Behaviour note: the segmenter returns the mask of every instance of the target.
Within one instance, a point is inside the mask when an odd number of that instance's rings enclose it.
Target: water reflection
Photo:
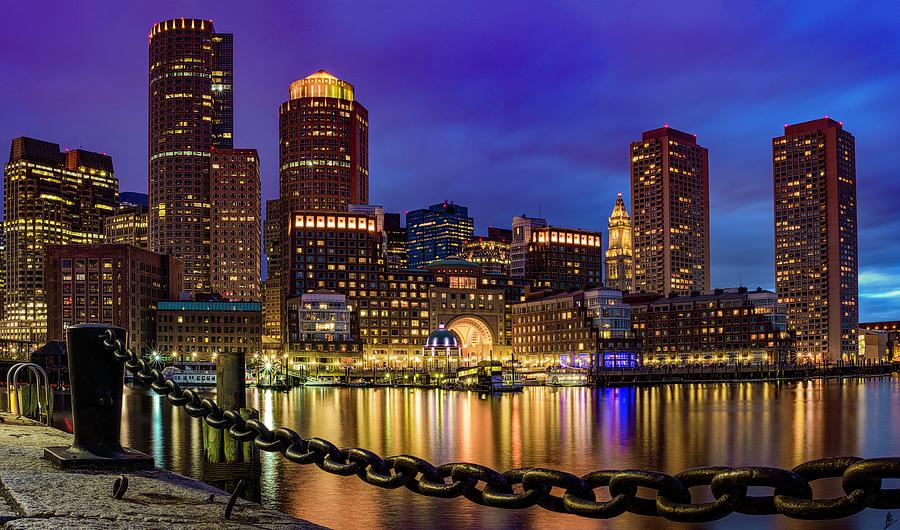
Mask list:
[[[688,385],[645,388],[528,388],[522,394],[483,399],[479,394],[417,389],[353,389],[319,388],[299,389],[287,394],[250,390],[247,403],[261,410],[261,419],[268,425],[289,426],[308,436],[322,436],[341,446],[361,446],[385,455],[407,453],[423,456],[436,463],[466,460],[502,469],[526,466],[550,466],[580,474],[594,469],[645,467],[672,472],[703,465],[767,465],[789,467],[808,459],[838,455],[880,456],[900,454],[900,378],[880,380],[838,380],[783,384],[756,383]],[[589,521],[539,510],[505,511],[470,505],[466,500],[424,499],[405,490],[380,490],[353,478],[332,477],[312,466],[297,466],[273,455],[263,454],[263,502],[312,521],[338,528],[385,526],[444,527],[492,527],[565,525],[569,527],[661,527],[662,521],[627,515],[611,521]],[[199,477],[202,440],[198,422],[160,398],[136,391],[126,391],[122,443],[153,454],[159,464],[185,474]],[[733,516],[708,527],[801,528],[806,524],[784,518]],[[816,523],[819,528],[881,528],[886,512],[870,511],[840,522]],[[839,494],[839,481],[824,481],[813,486],[818,496]]]

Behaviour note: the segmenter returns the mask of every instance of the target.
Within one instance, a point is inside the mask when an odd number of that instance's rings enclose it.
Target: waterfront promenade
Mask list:
[[[262,529],[323,528],[259,505],[238,499],[229,520],[224,517],[229,494],[198,481],[163,470],[127,472],[128,488],[122,499],[114,499],[112,494],[115,481],[122,473],[114,471],[61,471],[42,458],[44,447],[72,445],[73,435],[8,414],[0,413],[0,527],[8,529],[109,528],[157,529],[162,528],[215,528],[220,529],[257,528]]]

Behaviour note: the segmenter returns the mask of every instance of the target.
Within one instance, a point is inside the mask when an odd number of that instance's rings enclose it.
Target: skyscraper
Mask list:
[[[255,149],[213,149],[211,153],[211,290],[229,301],[260,301],[260,263],[261,257],[260,240],[262,224],[261,217],[261,199],[259,158]]]
[[[665,126],[642,134],[642,140],[631,143],[631,187],[634,251],[634,290],[668,295],[672,293],[686,294],[709,291],[710,278],[709,199],[708,150],[696,143],[696,136]]]
[[[104,239],[104,218],[116,211],[118,200],[118,181],[114,174],[112,160],[108,155],[86,151],[80,149],[61,152],[58,144],[21,137],[13,139],[9,159],[4,170],[4,199],[7,273],[5,295],[5,313],[0,332],[2,339],[30,342],[44,341],[47,330],[47,311],[45,287],[45,246],[52,244],[85,243],[102,243]]]
[[[788,326],[796,335],[795,345],[798,354],[820,360],[850,359],[858,349],[858,286],[855,139],[840,123],[827,118],[785,126],[784,135],[773,139],[773,170],[774,180],[776,289],[780,301],[786,304]]]
[[[425,209],[414,210],[406,214],[408,258],[410,268],[417,269],[462,252],[465,244],[474,238],[474,220],[469,215],[466,207],[445,201]]]
[[[183,263],[183,290],[190,292],[209,292],[211,288],[210,267],[210,150],[214,145],[230,147],[232,142],[231,117],[232,80],[231,36],[215,33],[211,20],[175,19],[155,24],[150,31],[149,60],[149,220],[150,246],[152,251],[177,256]]]
[[[290,84],[290,99],[280,106],[280,199],[285,203],[283,212],[318,210],[345,212],[350,204],[368,204],[368,111],[355,99],[354,86],[322,70]]]
[[[626,292],[632,291],[634,283],[634,263],[631,219],[626,209],[621,193],[619,193],[608,224],[609,239],[608,248],[606,252],[606,276],[604,286]]]
[[[279,199],[266,202],[265,240],[264,245],[268,262],[267,292],[265,313],[267,334],[270,338],[274,322],[282,323],[279,335],[283,338],[286,304],[291,282],[281,278],[287,275],[291,257],[287,255],[292,243],[289,237],[293,213],[322,211],[345,212],[351,204],[364,205],[368,203],[368,112],[356,99],[353,85],[334,76],[321,69],[305,78],[292,82],[289,89],[289,99],[279,107]],[[272,306],[277,299],[278,307]]]

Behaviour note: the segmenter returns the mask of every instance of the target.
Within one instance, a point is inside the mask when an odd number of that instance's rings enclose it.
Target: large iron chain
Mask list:
[[[257,420],[245,420],[235,411],[223,410],[212,400],[200,397],[196,391],[182,388],[124,346],[111,330],[102,336],[105,347],[132,373],[136,382],[148,386],[193,417],[203,419],[210,427],[227,431],[232,438],[242,442],[253,442],[260,450],[281,453],[286,459],[299,464],[312,464],[329,473],[342,476],[354,475],[370,485],[390,489],[404,487],[420,495],[445,498],[464,497],[473,503],[500,508],[517,509],[539,506],[548,510],[592,518],[613,518],[626,512],[648,516],[659,516],[678,522],[703,522],[717,520],[735,512],[753,515],[781,514],[791,518],[817,520],[847,517],[867,508],[900,509],[900,488],[882,489],[882,480],[900,478],[900,458],[861,459],[854,457],[825,458],[804,463],[790,470],[767,467],[705,467],[688,470],[674,475],[648,470],[607,470],[591,472],[579,477],[562,471],[538,468],[520,468],[501,473],[484,466],[468,463],[450,463],[436,466],[416,456],[400,455],[384,458],[363,448],[340,448],[322,438],[304,438],[292,429],[280,428],[272,430]],[[814,499],[809,482],[827,478],[842,478],[843,497]],[[714,501],[693,504],[690,488],[710,487]],[[765,496],[748,496],[749,487],[773,488],[772,494]],[[596,488],[607,488],[610,499],[597,501]],[[638,487],[656,491],[654,498],[638,496]]]

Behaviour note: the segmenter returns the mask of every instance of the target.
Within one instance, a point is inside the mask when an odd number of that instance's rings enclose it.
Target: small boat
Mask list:
[[[199,362],[193,362],[175,363],[174,365],[165,367],[162,371],[163,377],[168,380],[172,380],[180,386],[189,387],[203,387],[216,385],[216,365],[212,362]]]
[[[483,392],[515,392],[522,391],[524,387],[519,374],[512,370],[508,370],[498,361],[481,361],[477,366],[458,370],[455,388],[466,390],[475,390]]]
[[[588,374],[582,371],[560,370],[551,370],[547,375],[545,382],[546,386],[557,387],[583,386],[589,384]]]
[[[335,379],[333,378],[322,378],[308,377],[304,383],[304,386],[315,387],[338,386],[341,384]]]

